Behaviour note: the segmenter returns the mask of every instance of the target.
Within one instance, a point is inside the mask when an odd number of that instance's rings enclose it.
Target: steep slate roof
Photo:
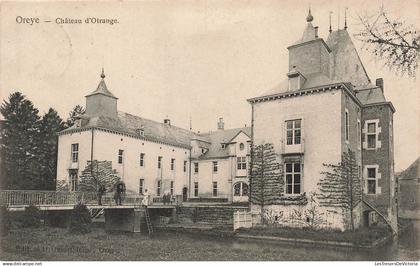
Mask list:
[[[363,105],[369,104],[386,102],[386,100],[383,94],[381,89],[379,87],[375,87],[370,89],[357,90],[356,92],[356,96],[360,101]]]
[[[327,46],[331,49],[332,62],[330,67],[332,70],[330,77],[322,73],[304,74],[306,80],[301,89],[303,90],[315,87],[337,83],[350,83],[355,86],[354,89],[358,91],[357,96],[363,104],[386,102],[381,90],[371,83],[363,64],[360,59],[356,49],[347,30],[342,29],[342,30],[333,31],[330,33],[326,42]],[[265,96],[272,95],[288,91],[288,80],[286,77],[281,83],[269,90],[258,96]],[[314,35],[315,30],[311,23],[308,24],[301,39],[296,42],[297,44],[312,40]],[[372,90],[369,92],[371,90],[364,90],[368,88]]]
[[[118,99],[118,98],[113,95],[108,89],[105,83],[104,79],[105,75],[101,75],[102,78],[96,90],[86,96],[86,97],[91,96],[96,94],[100,94],[108,96],[113,98]]]
[[[229,152],[228,148],[222,148],[222,143],[228,143],[232,142],[237,135],[242,132],[246,134],[247,136],[251,137],[251,127],[245,127],[241,128],[238,128],[225,130],[221,130],[199,134],[203,137],[209,140],[212,144],[208,146],[208,151],[199,157],[199,159],[203,159],[218,158],[227,157],[229,156]]]
[[[171,125],[169,125],[119,111],[118,114],[118,118],[114,118],[102,116],[89,118],[86,124],[81,127],[74,126],[68,129],[62,131],[59,133],[64,133],[75,129],[84,128],[90,128],[94,127],[127,134],[148,140],[166,143],[172,145],[184,147],[190,147],[190,140],[193,138],[206,139],[194,133],[194,132]],[[144,136],[140,136],[140,129],[144,130]]]
[[[400,180],[404,180],[415,179],[420,178],[420,157],[419,157],[405,170],[398,176],[399,181]]]

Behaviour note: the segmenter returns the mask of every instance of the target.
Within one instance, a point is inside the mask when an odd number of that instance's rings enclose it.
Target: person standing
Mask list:
[[[101,206],[102,204],[102,197],[106,190],[104,186],[101,184],[99,184],[97,192],[98,204],[99,205]]]
[[[148,207],[149,203],[149,197],[150,197],[149,193],[147,189],[146,188],[143,194],[142,205],[146,208]]]

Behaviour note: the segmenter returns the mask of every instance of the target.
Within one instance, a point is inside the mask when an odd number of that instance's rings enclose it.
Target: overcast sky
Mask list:
[[[85,95],[97,88],[101,67],[104,66],[108,88],[119,98],[118,104],[119,110],[159,121],[168,116],[175,125],[188,128],[191,116],[193,131],[204,131],[215,130],[218,117],[224,117],[226,129],[250,125],[251,111],[246,99],[259,95],[282,81],[286,76],[288,61],[287,47],[300,38],[306,25],[306,18],[309,2],[297,0],[289,1],[211,1],[86,2],[48,3],[15,3],[1,2],[0,27],[0,96],[3,101],[11,92],[22,91],[43,114],[50,107],[55,108],[64,119],[76,104],[85,105]],[[387,100],[392,101],[397,111],[395,115],[395,162],[397,171],[405,168],[420,155],[419,81],[397,76],[384,69],[369,53],[358,50],[372,81],[383,76]],[[337,29],[339,15],[341,29],[344,23],[344,8],[348,7],[349,34],[355,34],[359,28],[356,15],[368,11],[374,12],[383,4],[393,17],[405,17],[408,23],[419,23],[420,6],[418,1],[312,1],[313,24],[319,26],[320,37],[328,38],[328,12],[333,10],[332,23],[333,29]],[[57,18],[84,19],[88,17],[117,19],[119,24],[55,24]],[[41,23],[32,25],[16,23],[16,16],[40,18]],[[360,43],[354,42],[360,49]]]

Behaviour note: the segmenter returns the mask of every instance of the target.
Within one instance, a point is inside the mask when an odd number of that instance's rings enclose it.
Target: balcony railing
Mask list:
[[[73,192],[69,191],[49,191],[27,190],[4,190],[0,192],[0,204],[11,207],[16,206],[27,206],[31,205],[38,206],[63,206],[67,205],[71,206],[80,203],[92,205],[98,205],[98,200],[96,192],[83,192],[77,191]],[[122,204],[127,205],[140,205],[143,197],[141,195],[134,193],[122,193]],[[114,193],[107,193],[102,196],[102,205],[115,205],[114,197]]]

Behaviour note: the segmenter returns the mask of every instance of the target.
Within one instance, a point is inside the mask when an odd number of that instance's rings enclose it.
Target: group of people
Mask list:
[[[118,205],[122,205],[123,197],[123,196],[125,192],[125,185],[121,182],[116,184],[115,189],[114,196],[115,204]],[[99,184],[97,188],[97,193],[98,205],[102,205],[102,196],[105,194],[106,190],[105,186],[101,184]],[[147,189],[146,188],[143,194],[142,205],[147,208],[150,204],[150,195]],[[165,193],[163,196],[162,200],[164,205],[168,204],[168,205],[173,203],[174,198],[173,197],[170,193]]]

